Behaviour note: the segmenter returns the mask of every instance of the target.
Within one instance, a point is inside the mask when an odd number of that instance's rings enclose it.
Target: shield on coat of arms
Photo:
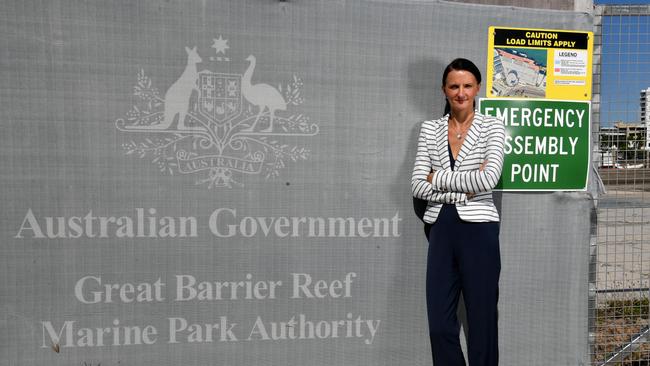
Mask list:
[[[208,72],[204,72],[199,73],[199,98],[198,102],[199,108],[199,112],[217,123],[225,122],[237,116],[241,113],[242,104],[241,81],[242,76],[239,74],[228,74]]]

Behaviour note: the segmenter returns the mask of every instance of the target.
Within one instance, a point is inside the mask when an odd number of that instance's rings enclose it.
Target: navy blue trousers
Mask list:
[[[469,366],[498,366],[498,336],[497,321],[498,283],[500,272],[499,223],[470,223],[461,220],[454,205],[444,205],[434,225],[427,225],[429,244],[426,285],[428,318],[433,360],[435,366],[464,366],[465,362],[461,349],[459,337],[460,326],[457,316],[459,296],[462,291],[467,317],[468,336],[467,342]]]

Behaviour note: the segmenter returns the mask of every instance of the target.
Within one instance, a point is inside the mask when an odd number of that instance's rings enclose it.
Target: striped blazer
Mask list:
[[[492,190],[500,179],[504,158],[505,127],[500,120],[476,112],[473,122],[467,133],[456,160],[454,170],[451,169],[448,148],[448,114],[438,120],[424,121],[421,126],[411,184],[413,196],[428,201],[423,220],[428,223],[435,223],[443,203],[455,204],[459,215],[462,220],[470,222],[490,222],[499,221],[499,216],[492,197]],[[435,171],[431,184],[426,179],[431,170]],[[487,160],[487,163],[482,171],[478,168]],[[467,192],[473,194],[468,198]]]

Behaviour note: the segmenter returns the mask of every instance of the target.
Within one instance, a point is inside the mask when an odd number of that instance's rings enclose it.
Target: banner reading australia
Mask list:
[[[0,365],[96,366],[277,365],[332,366],[431,365],[424,293],[427,243],[412,206],[410,178],[420,122],[440,116],[444,105],[439,83],[443,67],[454,57],[466,57],[485,65],[486,28],[496,20],[531,23],[539,27],[589,29],[592,21],[582,13],[517,10],[506,16],[500,7],[417,1],[133,1],[10,1],[0,4],[2,39],[0,58],[0,163],[2,218],[0,222]],[[580,336],[587,318],[581,307],[557,300],[560,293],[580,294],[574,283],[559,281],[541,302],[526,287],[533,282],[537,293],[541,280],[522,281],[530,267],[516,264],[534,256],[516,238],[517,210],[545,206],[534,199],[523,203],[505,193],[502,202],[503,294],[500,301],[500,330],[504,364],[534,364],[523,360],[538,351],[543,364],[567,364],[566,360],[585,360],[588,349]],[[577,264],[580,251],[564,245],[551,258],[535,255],[541,266],[564,279],[581,277],[586,268],[558,264],[557,255]],[[565,237],[588,235],[588,219],[583,233],[580,223],[555,229]],[[566,201],[565,215],[574,218],[586,200]],[[578,151],[583,146],[568,133],[561,151]],[[526,339],[519,331],[531,332],[527,322],[536,324],[536,337]],[[529,168],[523,166],[518,176],[529,177]],[[533,311],[541,303],[549,313]],[[463,23],[463,35],[454,28]]]

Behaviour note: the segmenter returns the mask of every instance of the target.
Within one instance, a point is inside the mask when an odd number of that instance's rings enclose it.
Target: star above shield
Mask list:
[[[218,56],[219,53],[225,54],[225,51],[230,48],[229,47],[227,43],[228,41],[227,39],[223,39],[221,35],[220,34],[218,39],[214,39],[213,38],[214,44],[210,47],[215,48],[215,52]]]

